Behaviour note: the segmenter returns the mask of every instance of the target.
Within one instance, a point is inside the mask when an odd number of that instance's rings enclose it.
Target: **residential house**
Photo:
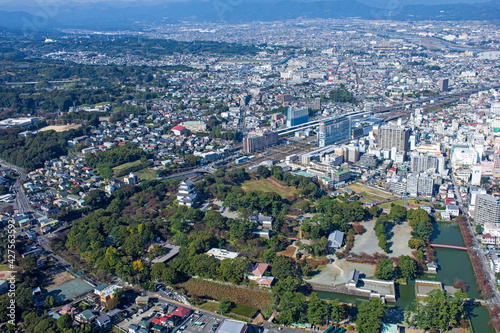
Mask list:
[[[267,287],[271,287],[274,281],[274,277],[272,276],[266,276],[266,272],[268,271],[269,265],[267,264],[262,263],[258,263],[251,267],[251,272],[247,277],[247,278],[256,282],[261,286]]]
[[[139,329],[139,326],[135,324],[130,324],[128,330],[129,333],[138,333]]]
[[[111,322],[111,318],[106,314],[99,316],[96,320],[97,323],[99,327],[104,327],[110,324]]]
[[[80,313],[75,316],[75,318],[78,322],[83,323],[91,323],[96,317],[96,315],[91,311],[87,309]]]
[[[69,314],[71,315],[76,313],[76,308],[75,308],[70,304],[66,304],[66,305],[62,307],[59,311],[59,314],[63,315],[64,314]]]

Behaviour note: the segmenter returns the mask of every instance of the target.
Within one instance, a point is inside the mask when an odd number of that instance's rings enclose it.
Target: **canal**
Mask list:
[[[437,274],[425,274],[419,279],[440,281],[446,285],[451,285],[459,279],[462,279],[469,287],[467,293],[470,298],[480,298],[480,293],[477,292],[477,286],[472,266],[467,251],[450,249],[444,249],[438,248],[435,253],[439,267]],[[459,227],[456,223],[446,222],[436,222],[435,227],[434,236],[431,242],[440,244],[464,246],[464,244]],[[489,314],[486,308],[481,306],[473,306],[468,308],[469,315],[471,319],[472,325],[475,333],[495,333],[495,330],[487,324],[490,319]],[[415,296],[414,282],[410,281],[407,285],[400,285],[399,288],[398,298],[396,303],[388,303],[389,307],[393,307],[398,310],[402,310],[414,300]],[[343,302],[359,305],[362,301],[366,301],[367,298],[328,292],[317,292],[320,297],[326,299],[338,299]]]

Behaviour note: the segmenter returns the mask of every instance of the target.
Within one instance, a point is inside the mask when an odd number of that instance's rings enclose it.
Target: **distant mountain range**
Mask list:
[[[366,19],[416,20],[471,20],[498,21],[500,17],[500,0],[495,0],[479,3],[463,3],[431,5],[424,3],[431,1],[421,0],[424,4],[408,4],[408,1],[386,0],[375,0],[371,6],[367,0],[355,1],[351,0],[317,1],[308,2],[287,0],[279,1],[239,0],[191,0],[179,2],[110,2],[88,3],[69,3],[58,5],[58,2],[41,2],[28,6],[23,6],[23,10],[16,10],[16,6],[6,4],[0,6],[0,26],[10,28],[23,29],[27,32],[55,28],[110,29],[138,29],[145,24],[158,23],[175,24],[187,21],[192,22],[225,22],[232,23],[258,21],[273,21],[300,18],[339,18],[356,17]]]

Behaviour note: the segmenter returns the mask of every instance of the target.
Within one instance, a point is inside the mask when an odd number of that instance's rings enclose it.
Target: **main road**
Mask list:
[[[17,207],[19,213],[24,213],[32,211],[28,200],[25,194],[24,189],[22,185],[26,178],[26,174],[23,169],[16,166],[10,164],[0,159],[0,163],[10,169],[16,171],[19,175],[19,177],[14,185],[13,184],[16,195],[16,199]]]

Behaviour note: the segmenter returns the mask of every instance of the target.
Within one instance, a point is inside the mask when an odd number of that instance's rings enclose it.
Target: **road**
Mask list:
[[[24,189],[22,185],[26,178],[26,174],[23,169],[16,166],[10,164],[0,159],[0,163],[5,166],[12,170],[16,171],[20,176],[16,182],[13,186],[16,193],[16,204],[19,213],[24,213],[32,211],[31,207],[27,198],[24,192]]]
[[[488,259],[481,246],[478,242],[476,237],[474,235],[472,239],[473,244],[472,249],[476,251],[481,262],[482,268],[484,272],[488,275],[488,282],[493,292],[493,297],[486,299],[487,305],[491,307],[494,305],[500,306],[500,294],[498,289],[496,285],[496,278],[494,272],[491,271]],[[454,185],[455,192],[459,205],[460,209],[463,213],[466,218],[468,228],[471,235],[475,234],[475,230],[473,230],[472,221],[469,216],[468,209],[464,204],[459,190],[460,186],[452,176]]]

